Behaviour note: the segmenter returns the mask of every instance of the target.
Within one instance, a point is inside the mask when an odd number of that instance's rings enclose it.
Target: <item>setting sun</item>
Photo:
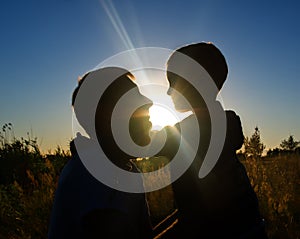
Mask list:
[[[155,104],[149,109],[150,115],[150,120],[153,126],[152,125],[152,130],[159,130],[162,128],[167,125],[171,125],[171,126],[177,123],[179,120],[178,115],[177,117],[176,112],[167,106],[156,104]]]

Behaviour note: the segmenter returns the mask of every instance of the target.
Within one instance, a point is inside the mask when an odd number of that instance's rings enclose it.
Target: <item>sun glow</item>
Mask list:
[[[158,104],[153,104],[153,106],[151,106],[149,110],[150,116],[150,120],[153,126],[152,125],[152,130],[159,130],[163,128],[164,126],[168,125],[172,126],[178,122],[179,121],[180,121],[175,111],[174,111],[170,108],[166,106]]]

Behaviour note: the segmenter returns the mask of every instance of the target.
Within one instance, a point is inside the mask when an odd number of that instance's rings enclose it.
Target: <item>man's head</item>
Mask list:
[[[175,53],[178,52],[184,54],[192,59],[202,66],[212,78],[218,89],[220,91],[226,79],[228,73],[228,69],[226,61],[223,55],[219,49],[211,43],[200,42],[202,43],[198,43],[184,46],[176,50],[171,56],[168,61],[167,65],[168,69],[167,74],[168,80],[170,84],[170,89],[168,92],[173,98],[176,109],[180,111],[185,111],[190,110],[181,102],[180,102],[176,96],[176,94],[172,95],[172,88],[173,88],[180,93],[191,103],[192,107],[198,107],[203,104],[203,100],[198,91],[186,80],[181,77],[177,74],[168,70],[175,67],[174,65],[178,64],[178,57]],[[183,70],[188,72],[192,70],[187,67]]]
[[[136,111],[134,115],[138,114],[139,118],[134,120],[135,125],[135,129],[139,129],[139,133],[131,132],[131,136],[134,141],[140,145],[144,145],[148,144],[150,140],[149,133],[151,126],[149,122],[149,108],[152,104],[152,102],[140,93],[136,84],[131,80],[133,77],[129,72],[123,69],[115,67],[107,67],[87,74],[82,77],[73,93],[72,100],[72,104],[77,119],[79,123],[91,137],[91,130],[95,130],[99,142],[104,152],[108,154],[115,153],[119,150],[112,133],[111,124],[113,110],[120,99],[123,95],[132,90],[132,92],[138,99],[142,99],[147,104]],[[76,105],[77,94],[82,86],[89,87],[88,82],[89,80],[104,81],[112,80],[112,82],[104,91],[100,98],[96,108],[96,112],[91,112],[90,108],[89,99],[84,99],[84,110],[79,101]],[[87,121],[84,114],[92,114],[95,116],[93,124]],[[125,124],[126,120],[125,118],[119,119],[121,124]],[[129,127],[129,125],[125,126],[123,127]]]

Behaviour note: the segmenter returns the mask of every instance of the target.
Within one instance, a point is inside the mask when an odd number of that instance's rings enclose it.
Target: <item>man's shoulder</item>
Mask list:
[[[239,117],[235,111],[233,110],[225,110],[225,113],[227,117]]]
[[[227,125],[236,125],[240,126],[241,124],[241,120],[238,114],[236,114],[236,112],[232,110],[225,110],[226,117],[227,121]]]

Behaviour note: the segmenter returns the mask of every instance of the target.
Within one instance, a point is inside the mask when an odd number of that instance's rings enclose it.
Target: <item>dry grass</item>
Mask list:
[[[243,161],[248,173],[250,180],[259,199],[261,211],[266,220],[267,231],[270,238],[300,238],[300,154],[287,153],[285,154],[270,158],[254,159],[254,158]]]
[[[0,145],[0,232],[0,238],[11,239],[36,239],[46,238],[48,224],[54,193],[57,183],[58,177],[63,165],[69,160],[70,155],[59,150],[50,155],[42,155],[34,142],[22,140],[8,145]],[[247,159],[242,161],[246,168],[252,184],[258,196],[261,210],[267,222],[267,230],[270,238],[300,238],[300,155],[295,153],[290,154],[286,154],[272,157],[273,158],[251,159]],[[168,186],[162,189],[147,194],[147,198],[149,203],[152,220],[155,225],[175,209],[172,187]],[[168,162],[166,158],[158,157],[160,158],[145,159],[137,162],[138,166],[144,171],[153,171],[166,165]],[[170,180],[170,175],[166,172],[162,172],[154,175],[155,179],[166,180]]]

